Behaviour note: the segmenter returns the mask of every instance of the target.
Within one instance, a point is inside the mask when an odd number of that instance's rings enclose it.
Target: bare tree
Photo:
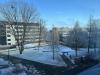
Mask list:
[[[90,19],[89,24],[87,29],[88,33],[88,55],[90,52],[90,48],[94,48],[95,53],[96,51],[97,45],[96,47],[97,43],[96,44],[97,40],[97,26],[95,18],[94,20],[93,17],[90,17]]]
[[[55,54],[58,49],[59,41],[59,36],[57,28],[53,27],[52,31],[51,32],[51,45],[53,56],[53,61],[55,58]]]
[[[48,31],[45,25],[46,25],[45,21],[43,21],[43,23],[41,27],[41,35],[43,42],[46,42],[47,38],[47,33]]]
[[[91,23],[91,17],[90,20],[87,30],[88,30],[88,55],[90,53],[90,49],[91,39],[92,28]]]
[[[43,43],[45,41],[46,42],[47,30],[45,26],[45,23],[41,18],[38,23],[39,23],[38,30],[39,30],[39,34],[38,47],[38,52],[41,44],[42,41]]]
[[[41,38],[42,34],[42,28],[43,20],[40,19],[39,21],[39,25],[38,30],[39,30],[39,34],[38,47],[38,52],[41,44],[42,38],[42,36]]]
[[[73,30],[74,30],[73,34],[74,32],[74,41],[73,39],[75,48],[76,54],[77,57],[78,46],[79,42],[78,44],[79,39],[78,34],[79,31],[78,30],[79,25],[77,21]]]
[[[93,41],[93,45],[94,51],[96,54],[97,42],[97,34],[98,36],[97,31],[97,27],[96,20],[94,20],[93,23],[93,30],[92,28],[93,32],[92,34],[93,38],[92,36],[93,40],[91,41]]]
[[[27,5],[29,4],[24,3],[20,5],[22,6],[19,8],[19,10],[21,17],[21,21],[24,22],[22,28],[23,26],[23,30],[21,40],[21,46],[20,44],[21,48],[21,52],[20,50],[21,54],[24,49],[25,37],[28,35],[26,35],[28,31],[29,33],[30,28],[31,30],[30,26],[26,25],[29,23],[34,22],[34,20],[35,20],[37,15],[36,10],[36,9],[31,6]]]
[[[75,24],[74,28],[69,32],[69,36],[67,38],[68,42],[67,40],[69,46],[75,49],[76,57],[78,55],[77,52],[80,47],[81,47],[82,43],[81,39],[80,38],[82,37],[79,37],[83,34],[82,33],[81,34],[82,30],[79,25],[78,20]]]
[[[27,33],[30,29],[28,28],[30,28],[28,24],[29,23],[34,22],[37,16],[36,9],[27,3],[25,2],[20,1],[22,2],[20,2],[16,0],[17,1],[7,3],[3,5],[0,9],[0,13],[1,13],[3,18],[7,21],[7,25],[9,25],[9,26],[12,30],[14,36],[18,47],[19,49],[20,54],[22,54],[22,53],[24,49],[25,38]],[[23,29],[21,34],[19,34],[20,32],[19,27],[22,26],[22,30]],[[20,22],[23,24],[19,25],[19,23]]]

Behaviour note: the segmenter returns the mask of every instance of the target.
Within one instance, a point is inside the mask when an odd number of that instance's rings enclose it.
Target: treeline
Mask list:
[[[63,40],[62,41],[66,46],[73,48],[74,48],[77,52],[78,48],[87,48],[88,50],[88,54],[91,47],[92,48],[93,48],[95,51],[98,46],[99,48],[99,23],[100,21],[96,19],[95,19],[92,17],[90,17],[89,21],[86,27],[82,28],[84,27],[80,27],[80,25],[78,21],[77,21],[72,29],[71,28],[69,32],[67,32],[67,36],[65,37],[63,38],[65,39],[61,38],[59,38]],[[59,36],[61,37],[61,35]]]

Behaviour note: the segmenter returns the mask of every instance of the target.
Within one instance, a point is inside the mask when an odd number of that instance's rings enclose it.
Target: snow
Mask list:
[[[96,69],[89,70],[81,74],[78,75],[100,75],[100,68],[96,68]]]
[[[35,44],[28,44],[24,45],[25,48],[29,48],[33,47],[38,46],[38,43],[33,43]]]
[[[38,45],[38,43],[32,43],[24,45],[24,48],[28,48],[37,47]],[[42,46],[47,45],[49,44],[43,43],[39,44]]]
[[[19,74],[17,75],[28,75],[24,72]]]
[[[16,57],[29,60],[38,62],[47,64],[51,65],[62,66],[67,66],[63,60],[60,55],[64,52],[66,52],[65,55],[69,57],[71,55],[73,57],[75,57],[75,50],[72,49],[65,46],[60,45],[56,46],[55,51],[55,58],[53,61],[53,55],[52,51],[53,51],[50,45],[44,44],[43,44],[39,47],[39,51],[38,48],[37,46],[36,48],[37,43],[35,44],[28,44],[24,46],[28,48],[25,48],[24,52],[23,50],[23,54],[19,54],[19,51],[15,49],[10,49],[9,52],[10,50],[10,55]],[[78,50],[78,56],[85,56],[87,53],[87,49],[86,48],[82,48]],[[8,51],[7,49],[5,52],[2,53],[8,55]],[[93,52],[93,49],[90,50]]]
[[[21,64],[10,64],[12,65],[8,65],[10,66],[6,68],[0,68],[0,75],[40,75],[40,72],[33,66],[27,67]],[[29,68],[29,69],[28,70],[28,68]]]
[[[96,64],[98,65],[94,66],[89,69],[78,74],[79,75],[100,75],[100,64]]]
[[[69,58],[70,54],[74,59],[75,55],[76,57],[75,50],[64,46],[60,45],[60,53],[62,54],[64,51],[66,53],[66,57],[67,55]],[[82,57],[87,55],[88,53],[88,49],[86,48],[80,48],[80,50],[79,48],[77,52],[78,56],[78,57]],[[96,49],[96,55],[98,56],[95,57],[96,59],[100,57],[99,52],[100,54],[99,49]],[[95,54],[94,49],[91,48],[90,51],[90,52],[93,56]],[[67,54],[67,53],[68,53],[69,54]]]
[[[8,61],[3,60],[5,59],[0,58],[0,65],[8,65]]]
[[[9,50],[10,51],[10,55],[13,56],[20,58],[21,58],[34,61],[47,64],[51,65],[62,66],[66,66],[66,65],[62,59],[57,51],[56,51],[55,55],[55,59],[54,61],[52,56],[53,54],[50,46],[41,46],[39,52],[37,47],[26,49],[23,51],[23,54],[19,54],[19,51],[17,50],[14,51],[13,49]],[[2,53],[4,54],[8,54],[8,52],[6,51],[4,52]]]
[[[52,52],[45,52],[39,51],[39,52],[35,50],[35,51],[31,49],[29,51],[25,50],[22,55],[18,54],[14,54],[12,55],[20,58],[21,58],[35,61],[47,64],[55,65],[59,66],[63,66],[64,65],[65,67],[65,63],[60,61],[62,61],[62,60],[60,56],[57,56],[57,53],[55,57],[57,59],[53,60],[52,57]]]
[[[18,68],[15,66],[11,66],[7,68],[1,69],[0,70],[0,75],[27,75],[27,74],[24,70],[24,66],[19,65],[21,66],[22,69],[23,67],[23,70],[20,69],[20,67]],[[17,72],[17,70],[20,70],[22,72]],[[36,72],[34,71],[33,71],[34,73]],[[38,73],[37,75],[39,75]],[[15,72],[14,73],[14,71],[15,71]],[[32,74],[32,73],[31,72],[31,74]]]
[[[60,45],[56,46],[55,47],[55,58],[53,61],[53,55],[52,51],[53,51],[50,45],[45,44],[41,44],[40,48],[39,46],[39,51],[38,49],[37,45],[38,46],[37,42],[35,45],[35,43],[33,44],[29,44],[25,45],[25,51],[24,49],[23,54],[19,54],[19,50],[15,49],[9,49],[7,50],[1,51],[0,52],[2,52],[2,54],[4,54],[8,55],[8,51],[9,50],[9,53],[10,55],[16,57],[29,60],[38,62],[46,64],[60,66],[60,67],[63,66],[67,66],[63,60],[60,55],[62,55],[64,52],[65,54],[68,58],[71,54],[72,57],[75,57],[75,50],[65,46]],[[17,64],[15,65],[9,66],[6,68],[0,69],[0,75],[9,75],[7,74],[12,75],[27,75],[26,71],[27,72],[30,74],[33,73],[33,75],[37,73],[37,75],[40,75],[38,71],[33,67],[32,67],[28,70],[26,66],[24,66],[21,64]],[[77,75],[100,75],[100,64],[97,65]],[[78,56],[81,57],[79,56],[83,56],[87,55],[87,48],[80,48],[78,51]],[[5,59],[0,58],[0,65],[8,65],[8,61],[4,60]],[[12,71],[16,71],[17,70],[21,70],[22,72],[17,74]],[[97,49],[97,55],[98,53],[97,57],[99,57],[100,57],[100,56],[98,56],[99,54],[99,49]],[[89,52],[94,53],[94,50],[92,49],[89,50],[91,51]]]
[[[9,75],[7,74],[12,75],[14,74],[12,74],[13,68],[14,67],[10,67],[8,68],[0,69],[0,75]]]

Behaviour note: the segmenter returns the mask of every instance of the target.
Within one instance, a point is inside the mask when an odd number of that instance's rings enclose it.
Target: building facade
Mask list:
[[[5,45],[6,43],[6,26],[1,24],[0,22],[0,43],[1,45]]]
[[[21,43],[21,40],[22,36],[25,35],[25,43],[29,43],[38,42],[39,41],[39,37],[40,27],[38,23],[28,23],[16,22],[18,23],[12,22],[10,25],[9,23],[5,21],[1,21],[0,24],[0,44],[3,45],[15,45],[16,43],[16,39],[18,39]],[[24,33],[23,35],[24,30],[26,31],[25,34]],[[25,27],[27,29],[24,29]],[[25,25],[27,26],[24,26]]]

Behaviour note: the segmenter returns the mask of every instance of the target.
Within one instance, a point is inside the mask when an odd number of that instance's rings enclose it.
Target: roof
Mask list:
[[[28,25],[26,24],[30,25],[39,26],[39,23],[34,23],[30,22],[32,23],[19,22],[12,22],[4,21],[0,21],[0,25],[10,25],[8,24],[15,25],[21,25],[25,24]]]

